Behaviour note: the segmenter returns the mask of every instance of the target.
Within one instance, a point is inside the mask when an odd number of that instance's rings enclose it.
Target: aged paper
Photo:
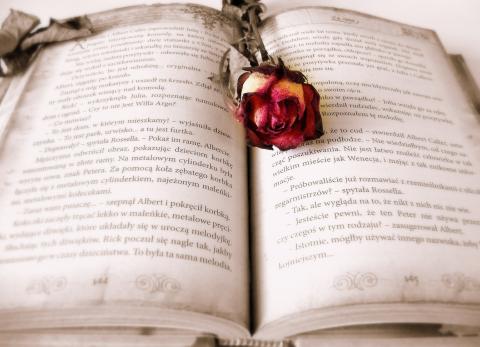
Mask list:
[[[479,238],[480,214],[479,160],[473,139],[478,136],[478,124],[468,128],[473,116],[457,85],[445,54],[434,33],[369,16],[334,9],[307,8],[283,13],[267,20],[262,32],[268,51],[282,58],[290,68],[302,71],[319,90],[326,135],[288,152],[253,150],[254,241],[256,260],[256,303],[258,328],[281,318],[301,317],[302,312],[344,306],[344,321],[348,322],[348,305],[388,303],[434,303],[478,304],[480,300]],[[309,328],[316,324],[310,320]]]
[[[230,320],[246,331],[248,312],[246,153],[243,131],[231,118],[223,104],[223,99],[211,76],[218,71],[219,60],[232,38],[232,24],[218,12],[201,6],[192,5],[131,8],[90,16],[98,34],[88,38],[52,46],[45,50],[24,80],[25,86],[14,108],[1,152],[0,165],[0,208],[2,215],[0,222],[0,310],[4,329],[20,328],[28,316],[30,327],[60,324],[83,324],[90,315],[92,324],[133,324],[177,326],[182,320],[168,321],[169,313],[157,313],[162,309],[196,313],[188,321],[210,315],[211,325]],[[116,310],[134,306],[131,316],[124,314],[120,320],[108,313],[111,306]],[[53,311],[51,320],[33,319],[38,309]],[[75,314],[75,308],[82,308],[82,314]]]

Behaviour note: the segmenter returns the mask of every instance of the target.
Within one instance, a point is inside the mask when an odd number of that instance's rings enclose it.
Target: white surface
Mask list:
[[[270,14],[292,7],[314,5],[331,6],[350,9],[371,14],[409,24],[436,30],[448,52],[463,55],[479,86],[480,84],[480,1],[475,0],[355,0],[264,0]],[[124,6],[162,2],[167,3],[176,1],[120,0],[47,0],[38,1],[32,0],[0,0],[0,19],[6,18],[10,7],[21,10],[40,16],[43,24],[48,23],[49,17],[62,18]],[[191,0],[177,2],[192,2],[204,4],[220,9],[222,0]]]

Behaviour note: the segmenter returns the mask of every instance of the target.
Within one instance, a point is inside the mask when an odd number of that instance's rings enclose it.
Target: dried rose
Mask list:
[[[246,127],[247,137],[251,145],[263,148],[271,148],[275,146],[281,150],[293,149],[307,140],[318,138],[324,134],[319,106],[319,94],[312,85],[306,83],[306,78],[301,72],[289,70],[280,59],[278,65],[263,64],[257,67],[245,68],[246,72],[238,78],[237,91],[240,98],[240,103],[235,112],[236,118]]]

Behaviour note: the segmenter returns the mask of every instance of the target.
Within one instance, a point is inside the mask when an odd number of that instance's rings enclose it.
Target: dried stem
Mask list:
[[[235,104],[234,99],[230,91],[229,86],[230,68],[229,70],[228,55],[231,49],[228,49],[223,55],[220,62],[219,69],[219,79],[221,91],[224,101],[229,110],[233,113],[235,110],[237,105]]]
[[[269,61],[270,59],[268,52],[267,52],[260,34],[258,30],[258,12],[257,12],[260,6],[260,5],[256,4],[251,6],[248,10],[248,18],[251,29],[259,49],[261,55],[262,61],[263,62]]]
[[[251,66],[258,66],[259,62],[257,57],[257,53],[260,52],[261,62],[273,62],[266,49],[258,28],[261,22],[260,14],[264,11],[265,5],[258,0],[223,0],[223,12],[238,21],[240,25],[242,40],[234,44],[238,51],[246,57],[249,61]]]

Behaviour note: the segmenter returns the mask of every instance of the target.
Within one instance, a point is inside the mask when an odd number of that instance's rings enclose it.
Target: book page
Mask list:
[[[223,98],[212,78],[234,33],[232,23],[217,12],[200,5],[135,7],[91,16],[97,34],[89,38],[51,46],[44,50],[29,73],[23,91],[15,107],[0,156],[0,276],[0,320],[3,329],[57,325],[114,324],[185,326],[181,321],[169,321],[159,309],[198,314],[190,317],[189,328],[209,331],[204,327],[194,326],[194,318],[205,314],[237,323],[235,336],[246,333],[248,317],[248,275],[246,169],[246,150],[243,131],[223,105]],[[35,320],[35,310],[56,312]],[[122,311],[122,315],[108,313],[109,308]],[[121,307],[133,307],[131,314]],[[82,309],[82,315],[75,314],[75,309]]]
[[[367,338],[363,337],[347,338],[328,338],[318,339],[313,337],[297,340],[296,347],[368,347],[374,345],[380,345],[386,347],[406,347],[410,346],[429,347],[476,347],[480,342],[480,337],[432,337],[410,338]]]
[[[432,303],[473,305],[480,303],[480,237],[478,232],[480,227],[479,125],[458,87],[445,54],[433,32],[352,12],[323,8],[305,8],[280,14],[266,21],[262,33],[268,52],[285,60],[286,66],[303,72],[320,93],[325,135],[294,150],[278,151],[253,150],[253,186],[256,268],[257,330],[262,337],[262,327],[283,317],[298,317],[302,312],[344,306],[344,315],[327,317],[324,324],[349,324],[348,305],[388,303]],[[359,315],[365,322],[370,320],[368,314]],[[407,314],[400,319],[410,320]]]

